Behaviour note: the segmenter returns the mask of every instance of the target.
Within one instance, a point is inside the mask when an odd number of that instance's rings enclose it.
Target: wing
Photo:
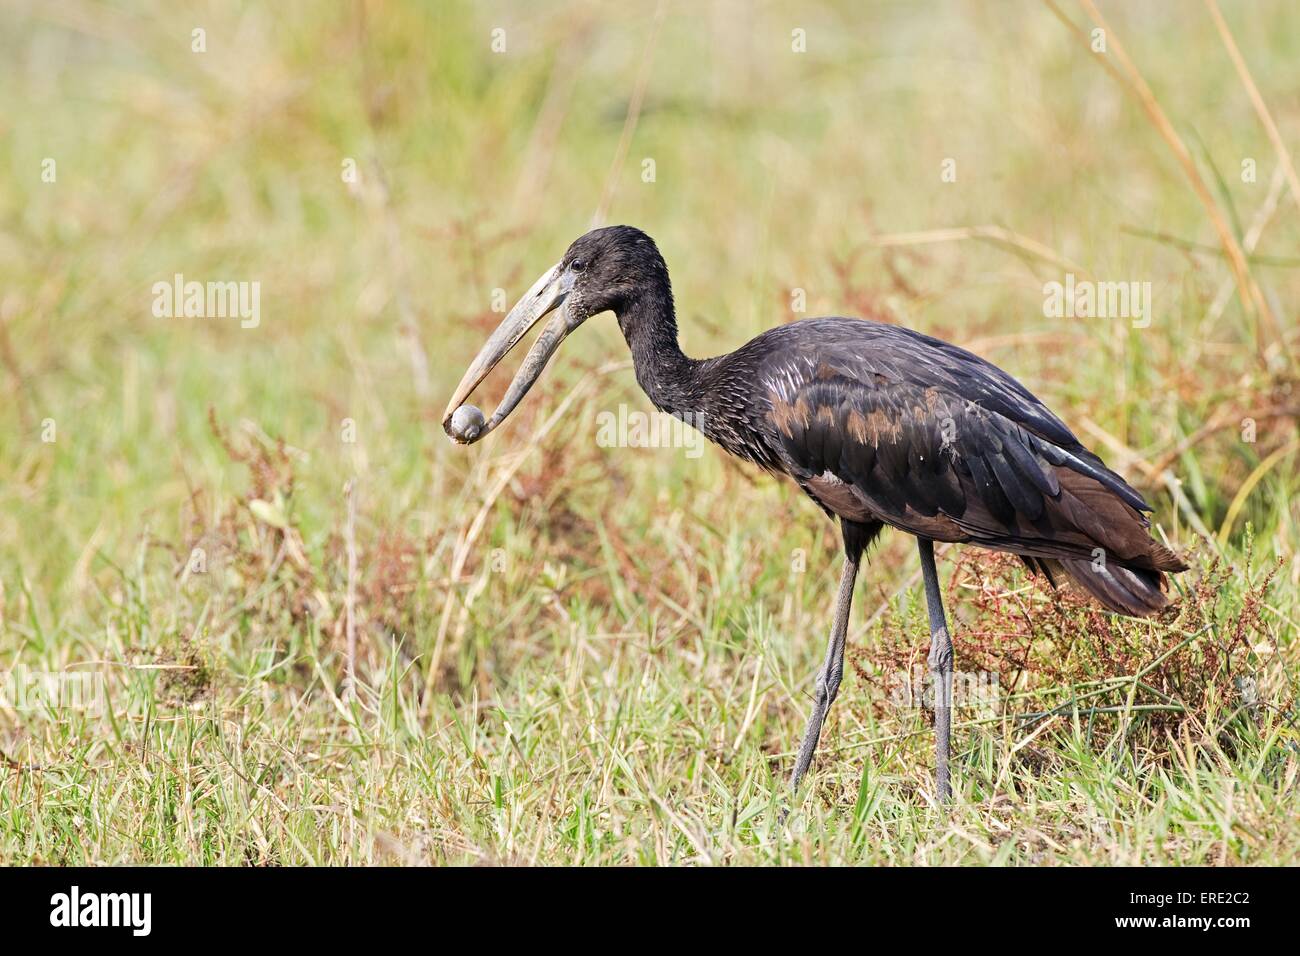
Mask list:
[[[1066,425],[1032,393],[1005,371],[964,349],[908,329],[867,320],[827,316],[791,323],[759,336],[740,351],[753,350],[764,358],[755,362],[755,372],[774,391],[790,401],[800,385],[838,377],[870,390],[896,390],[891,400],[902,403],[910,393],[930,391],[958,404],[972,404],[1015,426],[1048,452],[1049,460],[1060,458],[1068,467],[1101,483],[1138,511],[1151,510],[1140,494],[1082,445]],[[882,395],[879,401],[890,402],[890,395]]]
[[[932,540],[970,543],[1020,555],[1031,569],[1052,577],[1052,568],[1063,571],[1109,609],[1140,617],[1167,606],[1163,571],[1185,570],[1182,560],[1149,536],[1143,497],[1087,449],[1045,405],[1008,374],[967,351],[909,330],[858,319],[823,318],[799,321],[770,330],[731,354],[703,362],[713,402],[729,402],[724,414],[709,415],[704,428],[711,439],[769,469],[789,473],[828,513],[866,524],[883,522]]]
[[[879,520],[933,540],[969,542],[1034,558],[1092,560],[1098,547],[1109,557],[1138,568],[1155,568],[1172,559],[1147,533],[1148,523],[1131,500],[1145,504],[1126,484],[1127,496],[1117,492],[1109,470],[1045,439],[1008,416],[945,388],[870,376],[850,377],[837,370],[833,358],[826,358],[802,376],[787,364],[784,374],[769,378],[770,423],[791,474],[825,509],[851,520]]]

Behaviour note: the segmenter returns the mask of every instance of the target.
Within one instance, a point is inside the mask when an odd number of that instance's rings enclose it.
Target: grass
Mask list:
[[[20,4],[0,42],[10,79],[0,87],[0,657],[10,692],[26,676],[89,674],[102,708],[0,700],[0,860],[13,863],[643,863],[1251,864],[1295,862],[1300,844],[1296,688],[1300,523],[1296,439],[1297,210],[1271,139],[1208,11],[1107,4],[1101,11],[1206,185],[1208,210],[1158,122],[1048,8],[954,3],[690,8],[669,2],[651,51],[654,14],[585,3],[473,4],[104,5],[73,1]],[[951,548],[942,559],[960,671],[996,678],[997,700],[957,713],[952,808],[930,801],[931,741],[924,708],[897,705],[898,682],[927,651],[914,548],[887,533],[858,586],[846,677],[811,777],[783,826],[777,816],[829,620],[839,563],[836,530],[798,494],[710,451],[599,447],[599,412],[645,408],[613,321],[592,320],[500,433],[471,450],[452,448],[437,428],[443,402],[498,315],[493,292],[517,294],[584,228],[604,195],[610,220],[639,224],[657,238],[672,271],[686,351],[714,355],[793,315],[793,289],[803,290],[808,314],[858,314],[904,323],[974,348],[1018,376],[1154,502],[1157,532],[1193,559],[1176,609],[1155,622],[1121,622],[1029,582],[1008,562]],[[1300,129],[1294,78],[1300,31],[1293,3],[1223,4],[1223,18],[1285,143]],[[1103,281],[1151,281],[1152,323],[1045,317],[1042,286],[1069,271]],[[153,282],[186,279],[260,282],[261,322],[152,316]],[[1216,215],[1231,234],[1278,327],[1237,294]],[[1088,32],[1089,10],[1065,2],[1064,17]],[[790,52],[794,28],[806,30],[807,53]]]

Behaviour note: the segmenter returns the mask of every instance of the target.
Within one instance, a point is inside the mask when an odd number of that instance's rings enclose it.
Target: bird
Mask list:
[[[916,538],[930,633],[928,663],[934,691],[934,796],[950,802],[953,650],[934,554],[935,542],[968,545],[1019,556],[1030,573],[1054,587],[1068,579],[1107,610],[1129,617],[1150,617],[1171,604],[1167,575],[1188,569],[1182,558],[1150,535],[1149,506],[1140,493],[1079,441],[1063,421],[1010,374],[963,348],[899,325],[841,316],[796,319],[765,331],[730,353],[703,359],[689,358],[679,347],[674,297],[666,263],[651,236],[630,225],[595,228],[576,239],[509,312],[466,370],[447,407],[442,426],[452,440],[466,445],[485,438],[517,407],[563,341],[591,316],[612,312],[631,352],[636,380],[656,409],[690,423],[725,451],[769,473],[790,478],[840,529],[844,557],[825,656],[814,680],[810,713],[789,779],[796,793],[814,758],[824,721],[839,692],[854,588],[865,551],[887,525]],[[490,418],[465,402],[487,375],[542,318],[552,313]]]

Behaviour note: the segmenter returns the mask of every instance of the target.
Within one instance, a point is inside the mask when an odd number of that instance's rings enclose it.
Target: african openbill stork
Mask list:
[[[697,361],[680,351],[668,269],[652,238],[634,227],[614,226],[592,230],[575,241],[557,264],[543,274],[496,329],[463,376],[447,408],[442,427],[453,440],[467,444],[479,440],[508,416],[538,377],[561,341],[591,316],[612,310],[631,350],[637,380],[656,408],[694,424],[723,449],[772,473],[788,475],[830,517],[840,521],[845,558],[826,655],[816,680],[811,714],[791,777],[795,789],[810,765],[826,715],[840,688],[852,592],[863,552],[886,524],[917,537],[930,627],[929,665],[935,687],[936,795],[948,800],[953,652],[932,548],[935,541],[964,543],[1015,554],[1055,587],[1058,575],[1070,578],[1109,610],[1129,616],[1149,616],[1167,605],[1165,572],[1186,570],[1180,558],[1150,537],[1144,498],[1079,442],[1066,425],[1012,376],[964,349],[906,328],[843,316],[803,319],[769,330],[729,354]],[[537,321],[554,311],[489,421],[464,401]]]

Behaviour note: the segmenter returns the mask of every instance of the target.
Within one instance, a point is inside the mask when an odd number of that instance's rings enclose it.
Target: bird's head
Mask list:
[[[610,310],[622,314],[632,302],[650,290],[663,290],[669,297],[667,268],[652,238],[632,226],[619,225],[595,229],[574,240],[559,262],[544,272],[505,317],[467,369],[448,404],[442,424],[445,432],[457,443],[470,444],[482,438],[508,416],[540,376],[547,363],[565,337],[593,315]],[[525,358],[500,405],[485,422],[479,411],[463,404],[488,374],[543,317],[554,313]]]

